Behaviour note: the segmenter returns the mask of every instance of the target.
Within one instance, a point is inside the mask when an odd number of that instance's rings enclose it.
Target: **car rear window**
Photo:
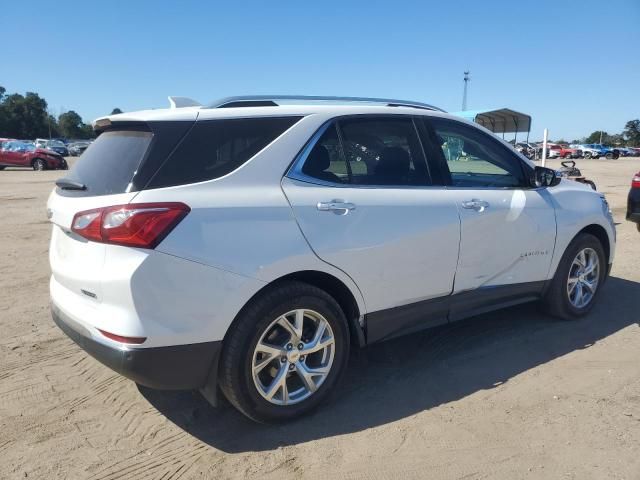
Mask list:
[[[149,148],[153,135],[150,131],[122,130],[104,132],[89,146],[80,159],[65,178],[84,184],[87,190],[74,192],[76,195],[89,196],[106,195],[126,192],[132,180],[133,176],[138,169]]]
[[[57,188],[58,193],[65,196],[94,196],[114,194],[200,182],[221,177],[236,169],[265,147],[302,117],[269,117],[204,121],[198,122],[150,122],[146,124],[124,124],[103,132],[85,151],[65,178],[85,186],[85,190]]]
[[[302,117],[268,117],[264,118],[251,118],[198,121],[177,148],[161,166],[145,188],[158,188],[206,181],[224,176],[242,165],[298,121]]]

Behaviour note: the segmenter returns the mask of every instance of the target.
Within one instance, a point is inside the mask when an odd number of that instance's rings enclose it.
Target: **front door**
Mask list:
[[[527,167],[518,156],[490,134],[476,127],[455,120],[431,117],[427,121],[442,152],[441,163],[451,178],[445,195],[458,207],[462,227],[459,258],[453,294],[477,290],[476,298],[482,303],[483,299],[490,303],[499,300],[539,294],[548,274],[555,242],[555,212],[550,196],[545,188],[531,188],[528,179]],[[467,306],[477,308],[472,300]],[[452,311],[457,305],[452,301]]]

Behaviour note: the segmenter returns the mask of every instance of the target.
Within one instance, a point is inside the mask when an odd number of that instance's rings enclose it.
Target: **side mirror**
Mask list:
[[[561,177],[557,176],[556,171],[552,169],[540,166],[536,166],[532,178],[532,187],[549,187],[554,186],[560,183]]]

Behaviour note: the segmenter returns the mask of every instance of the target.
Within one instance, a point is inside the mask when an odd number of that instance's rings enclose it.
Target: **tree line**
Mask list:
[[[60,114],[57,118],[48,112],[46,100],[33,92],[26,92],[25,96],[18,93],[6,94],[6,89],[0,85],[0,138],[32,139],[39,138],[89,139],[95,137],[95,133],[90,124],[85,123],[79,114],[72,110]],[[123,113],[119,108],[112,110],[112,114]]]
[[[600,144],[617,147],[629,146],[632,147],[640,147],[640,119],[635,119],[626,122],[625,127],[621,133],[615,134],[610,134],[605,131],[594,131],[589,135],[580,139],[576,139],[570,142],[563,139],[560,139],[552,143],[565,144]]]
[[[27,92],[24,96],[18,93],[6,94],[6,89],[0,85],[0,138],[34,139],[39,138],[55,138],[62,137],[72,139],[87,139],[96,137],[90,124],[86,124],[78,113],[72,110],[63,113],[56,118],[48,112],[46,100],[33,92]],[[555,141],[560,144],[571,143],[578,144],[599,143],[616,146],[640,146],[640,118],[626,122],[624,130],[618,134],[612,134],[602,131],[595,131],[586,137],[568,142],[563,139]],[[110,114],[117,114],[123,112],[118,108],[114,108]]]

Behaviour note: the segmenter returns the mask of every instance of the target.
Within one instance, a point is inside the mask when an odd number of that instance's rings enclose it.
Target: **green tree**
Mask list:
[[[79,114],[72,110],[64,113],[59,116],[58,121],[60,132],[65,138],[83,138],[84,134],[83,126],[84,124]]]
[[[114,108],[111,113],[110,115],[114,115],[123,113],[123,111],[119,108]]]
[[[630,146],[640,146],[640,119],[634,119],[636,120],[631,120],[626,123],[625,128],[622,133],[622,135],[626,142]]]
[[[602,138],[602,142],[605,143],[605,138],[608,137],[608,133],[603,131],[595,131],[585,138],[585,143],[591,144],[589,143],[600,143],[601,138]]]
[[[36,93],[31,92],[27,92],[25,96],[18,94],[3,95],[0,105],[0,136],[31,139],[41,137],[48,136],[48,123],[47,102]]]
[[[83,139],[95,137],[95,135],[91,126],[84,123],[79,114],[72,110],[60,115],[58,122],[61,135],[67,138]]]

